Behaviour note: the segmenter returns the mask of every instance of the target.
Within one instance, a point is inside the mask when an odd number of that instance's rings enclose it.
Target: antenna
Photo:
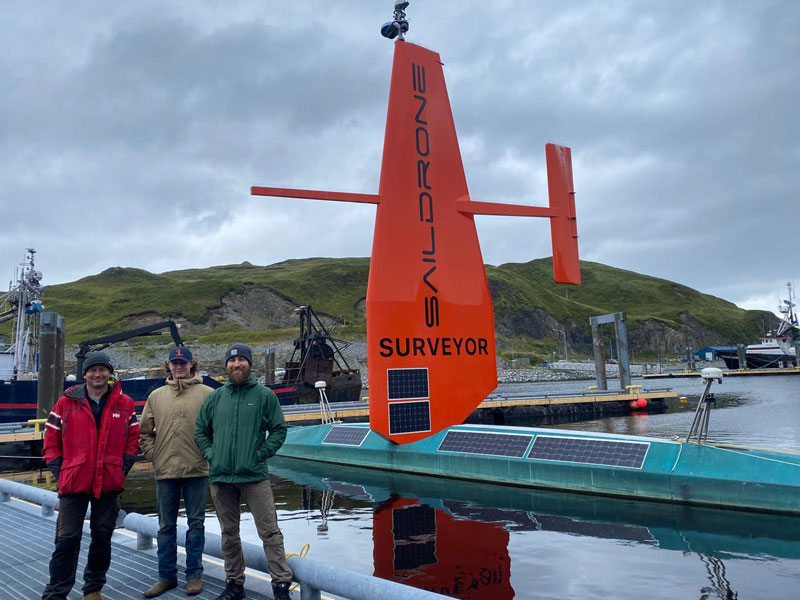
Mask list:
[[[705,385],[704,390],[699,400],[691,427],[685,441],[688,444],[694,436],[698,445],[707,440],[710,408],[716,405],[716,399],[710,390],[712,384],[716,379],[721,385],[723,375],[721,369],[710,367],[702,369],[701,374],[701,378]]]
[[[404,41],[404,35],[408,32],[409,24],[406,18],[405,11],[409,4],[406,0],[399,2],[394,2],[393,20],[384,24],[381,28],[381,35],[389,39],[397,38]]]

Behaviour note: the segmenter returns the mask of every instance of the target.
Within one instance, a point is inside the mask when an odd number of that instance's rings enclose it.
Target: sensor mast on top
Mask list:
[[[409,24],[406,18],[405,10],[410,3],[406,1],[394,2],[393,20],[384,24],[381,28],[381,34],[385,37],[389,39],[397,38],[403,41],[405,33],[407,33],[409,28]]]

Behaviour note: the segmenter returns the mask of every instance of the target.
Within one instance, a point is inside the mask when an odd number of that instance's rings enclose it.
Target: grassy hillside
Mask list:
[[[44,300],[48,310],[58,312],[67,318],[67,335],[69,343],[129,328],[130,316],[157,313],[166,319],[182,316],[195,323],[205,323],[209,317],[209,310],[220,307],[223,296],[232,292],[242,292],[248,284],[270,288],[298,304],[311,304],[318,311],[333,315],[341,315],[351,322],[360,320],[355,309],[357,302],[365,296],[369,259],[361,258],[339,260],[316,258],[304,260],[292,260],[266,267],[253,266],[249,263],[169,272],[157,275],[138,269],[116,267],[71,283],[46,287]]]
[[[212,310],[220,307],[226,294],[242,292],[250,285],[272,290],[296,305],[310,304],[319,312],[343,317],[356,325],[348,331],[356,337],[364,337],[363,311],[358,306],[365,298],[369,267],[369,258],[329,259],[329,257],[287,261],[266,267],[240,264],[153,274],[139,269],[117,267],[74,282],[46,287],[43,300],[47,309],[65,315],[67,322],[67,341],[71,343],[131,328],[136,316],[156,314],[165,319],[182,317],[193,323],[206,323]],[[533,312],[547,315],[560,324],[569,323],[569,329],[589,334],[589,317],[614,312],[627,312],[629,331],[636,331],[644,322],[675,330],[695,321],[729,342],[751,342],[760,335],[769,313],[743,310],[728,302],[671,282],[591,262],[581,262],[583,286],[566,286],[553,283],[551,259],[539,259],[526,263],[512,263],[486,267],[497,320],[530,319]],[[223,322],[198,340],[224,342],[229,335],[244,329],[235,322]],[[555,345],[551,325],[540,335],[527,335],[530,347],[545,350]],[[272,339],[277,335],[291,336],[293,331],[247,332],[247,340]],[[570,344],[577,343],[577,336],[571,335]]]
[[[581,261],[582,286],[561,285],[553,282],[552,262],[549,258],[536,260],[526,263],[510,263],[495,267],[487,266],[487,277],[492,287],[495,315],[502,315],[504,311],[517,309],[521,306],[540,307],[561,323],[571,317],[583,331],[590,332],[589,320],[591,316],[625,311],[629,329],[634,329],[645,321],[653,320],[673,329],[681,326],[681,314],[687,313],[697,321],[733,342],[751,342],[762,333],[760,327],[766,315],[764,311],[746,311],[727,301],[669,281],[586,261]]]

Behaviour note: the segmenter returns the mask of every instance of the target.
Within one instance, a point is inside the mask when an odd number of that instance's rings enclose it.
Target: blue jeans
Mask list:
[[[186,558],[186,578],[199,578],[203,573],[202,558],[205,538],[204,527],[207,483],[208,477],[189,478],[165,479],[156,480],[157,504],[159,523],[159,529],[157,538],[159,579],[170,582],[177,581],[177,521],[180,497],[183,496],[188,524],[185,542]]]

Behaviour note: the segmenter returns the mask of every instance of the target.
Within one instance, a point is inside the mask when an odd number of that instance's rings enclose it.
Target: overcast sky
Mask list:
[[[375,206],[251,197],[252,184],[377,193],[393,45],[378,32],[391,15],[391,0],[332,2],[32,1],[4,2],[0,17],[0,281],[9,281],[27,246],[36,247],[45,285],[71,281],[118,265],[157,272],[243,262],[266,265],[290,258],[369,256]],[[789,280],[800,285],[800,1],[574,1],[564,0],[416,0],[408,7],[410,41],[440,52],[472,200],[546,205],[545,142],[572,147],[580,258],[675,281],[746,307],[775,310]],[[547,220],[480,216],[476,218],[485,263],[523,262],[551,255]]]

